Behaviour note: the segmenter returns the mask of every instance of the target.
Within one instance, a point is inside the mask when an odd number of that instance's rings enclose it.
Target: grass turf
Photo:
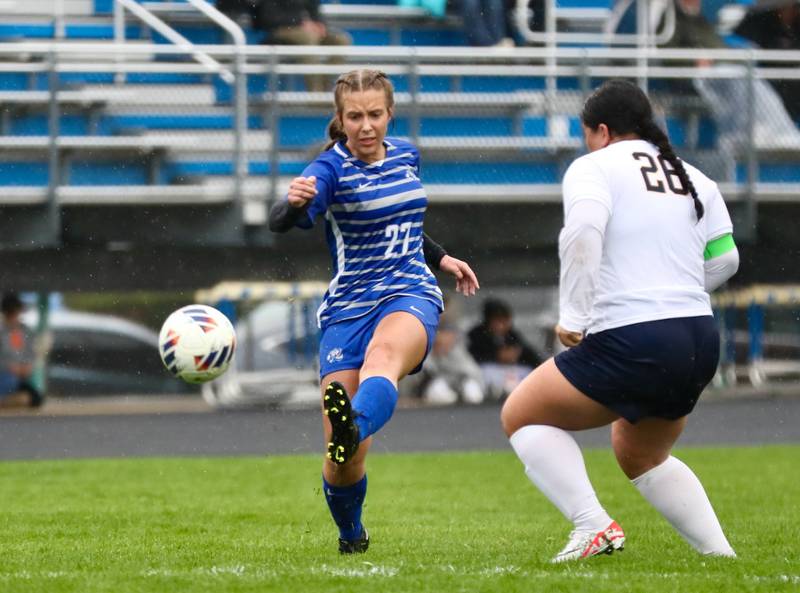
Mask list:
[[[350,591],[389,592],[521,591],[663,592],[800,591],[800,516],[797,471],[800,447],[685,449],[676,454],[693,467],[705,485],[739,560],[701,558],[650,508],[617,468],[609,450],[587,451],[587,467],[604,505],[627,531],[625,552],[556,567],[547,561],[565,542],[570,526],[525,478],[520,464],[511,452],[373,455],[369,461],[370,486],[364,516],[373,540],[368,554],[341,558],[336,551],[336,535],[320,489],[319,457],[86,460],[0,463],[0,592],[79,592],[249,591],[324,592]]]

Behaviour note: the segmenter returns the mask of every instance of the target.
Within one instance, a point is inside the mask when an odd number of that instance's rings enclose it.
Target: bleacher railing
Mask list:
[[[513,11],[513,19],[517,30],[526,42],[533,44],[544,44],[551,47],[564,44],[593,44],[647,47],[657,46],[668,42],[674,34],[676,19],[675,8],[671,1],[665,4],[663,11],[652,12],[654,0],[620,0],[611,8],[584,8],[561,7],[557,0],[546,0],[542,3],[544,29],[536,32],[530,28],[531,14],[528,0],[516,0]],[[635,4],[636,26],[634,33],[619,33],[612,24],[618,23],[621,15]],[[573,23],[572,30],[563,30],[559,25],[561,20]]]
[[[63,153],[95,155],[110,151],[136,150],[158,155],[148,182],[161,188],[147,199],[241,200],[247,224],[263,224],[268,203],[280,196],[291,172],[284,166],[288,158],[307,161],[316,145],[324,141],[324,127],[301,131],[302,122],[284,120],[291,114],[331,117],[332,94],[304,91],[307,76],[327,76],[329,81],[342,72],[357,67],[381,68],[397,82],[397,115],[405,119],[402,134],[417,142],[429,161],[456,162],[462,166],[495,158],[525,164],[551,159],[563,167],[583,149],[577,116],[585,96],[603,79],[622,76],[637,80],[650,91],[660,115],[678,131],[677,151],[719,180],[729,196],[747,201],[747,228],[754,229],[757,199],[794,199],[800,192],[793,177],[772,185],[759,176],[759,165],[771,159],[785,163],[800,163],[800,134],[769,87],[769,81],[800,80],[800,52],[771,52],[752,50],[707,50],[702,52],[703,66],[697,66],[698,51],[646,48],[545,48],[485,49],[430,47],[177,46],[162,44],[9,43],[0,45],[0,72],[27,75],[29,87],[3,92],[3,101],[29,101],[28,110],[40,105],[47,118],[47,132],[16,134],[5,130],[0,138],[5,151],[48,151],[48,197],[51,202],[93,200],[91,187],[78,192],[64,176]],[[99,113],[123,111],[133,105],[138,114],[201,113],[220,109],[233,119],[218,132],[234,139],[209,146],[198,140],[197,130],[180,130],[162,122],[165,130],[113,130],[102,133],[65,133],[59,123],[72,96],[76,102],[93,94]],[[504,199],[557,200],[559,175],[541,182],[497,180],[504,190],[481,192],[493,183],[459,189],[453,180],[432,183],[431,199],[467,199],[472,195]],[[233,183],[192,185],[192,180],[165,179],[159,169],[174,156],[212,152],[230,165],[222,174]],[[206,104],[183,103],[176,97],[153,96],[152,84],[146,91],[131,77],[150,78],[192,76],[195,86],[211,90]],[[482,130],[472,129],[470,117],[500,111],[510,116],[511,124],[495,133],[490,118]],[[233,82],[189,59],[193,52],[203,52],[232,73]],[[462,128],[431,125],[430,114],[462,116]],[[17,188],[8,194],[24,200],[26,188]],[[141,199],[146,190],[130,191],[131,200]],[[180,85],[164,86],[180,94]],[[219,173],[205,171],[207,179]],[[31,187],[29,196],[40,196]]]

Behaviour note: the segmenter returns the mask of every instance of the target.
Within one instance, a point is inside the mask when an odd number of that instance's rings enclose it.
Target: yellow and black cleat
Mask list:
[[[349,398],[343,386],[337,382],[332,382],[327,386],[323,399],[324,414],[329,418],[332,428],[332,434],[327,446],[327,458],[340,465],[348,462],[356,453],[360,443],[359,430],[354,420],[354,415]]]

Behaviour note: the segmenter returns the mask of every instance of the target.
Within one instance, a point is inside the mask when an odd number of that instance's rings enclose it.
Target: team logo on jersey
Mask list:
[[[344,358],[342,349],[337,347],[330,350],[326,357],[327,362],[331,364],[335,362],[341,362]]]

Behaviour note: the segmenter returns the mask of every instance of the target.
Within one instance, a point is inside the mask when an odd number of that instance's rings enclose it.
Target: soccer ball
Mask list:
[[[162,360],[167,369],[176,376],[189,383],[202,383],[210,381],[222,375],[227,369],[233,357],[236,343],[234,328],[226,316],[215,308],[200,304],[193,304],[179,309],[172,313],[163,324],[159,336],[159,352]]]

